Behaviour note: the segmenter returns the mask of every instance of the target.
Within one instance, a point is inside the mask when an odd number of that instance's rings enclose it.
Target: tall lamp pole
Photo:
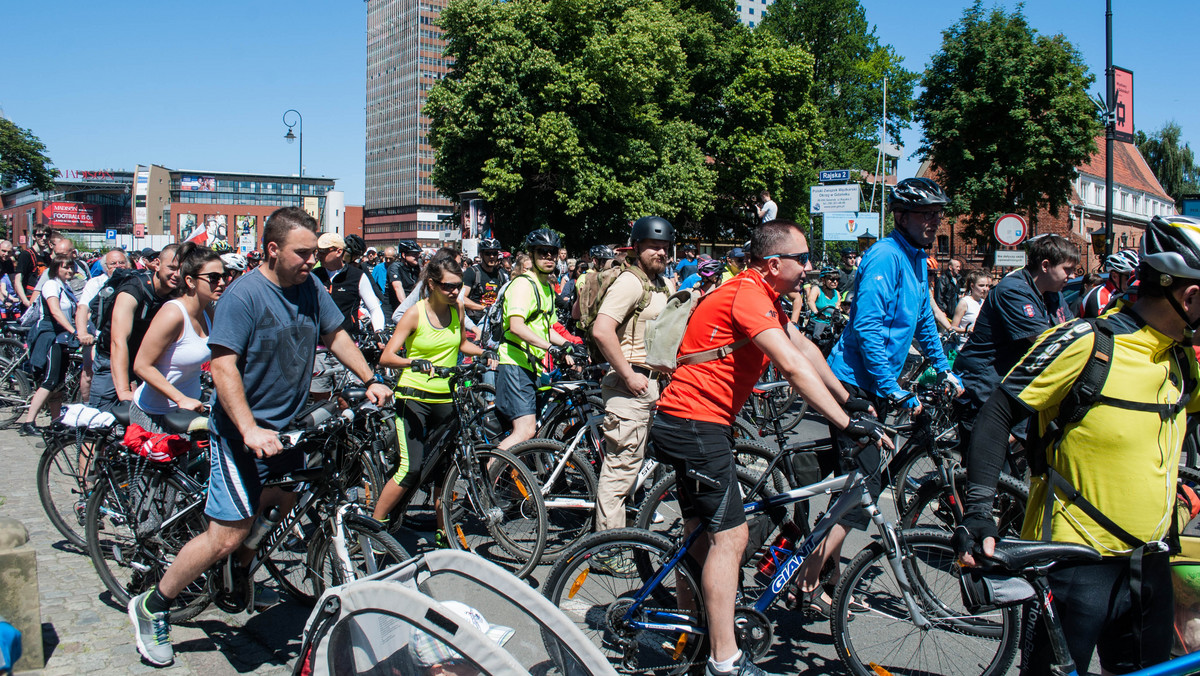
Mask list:
[[[283,122],[288,128],[285,138],[289,144],[293,143],[299,138],[299,177],[303,178],[303,146],[302,123],[302,117],[298,110],[290,109],[283,114]],[[297,119],[295,123],[287,123],[288,113],[294,113]],[[298,135],[293,134],[293,127],[297,128]]]
[[[1105,256],[1111,255],[1113,247],[1113,182],[1114,164],[1113,159],[1116,117],[1115,110],[1115,74],[1112,55],[1112,17],[1111,0],[1107,0],[1106,25],[1106,122],[1105,126],[1106,148],[1106,193],[1105,216]]]

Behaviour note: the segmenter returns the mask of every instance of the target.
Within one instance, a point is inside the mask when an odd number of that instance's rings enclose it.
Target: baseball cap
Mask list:
[[[346,244],[342,236],[335,233],[327,233],[320,234],[317,245],[319,249],[333,249],[331,248],[345,249]]]
[[[490,624],[479,611],[461,602],[452,600],[441,602],[441,605],[482,633],[498,645],[502,646],[514,635],[514,628]],[[417,661],[427,667],[455,660],[463,659],[462,655],[438,639],[424,632],[412,638],[411,648]]]
[[[745,253],[741,247],[735,247],[729,252],[728,257],[731,258],[745,258]]]
[[[151,260],[159,257],[160,252],[148,247],[144,248],[140,251],[140,254],[144,259]]]
[[[376,253],[377,251],[376,247],[371,246],[366,249],[366,253]]]

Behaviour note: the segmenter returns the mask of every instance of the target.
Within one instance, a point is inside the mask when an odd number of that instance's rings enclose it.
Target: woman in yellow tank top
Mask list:
[[[422,276],[429,294],[403,314],[379,361],[379,365],[403,370],[395,391],[399,406],[396,421],[400,460],[396,473],[382,490],[374,511],[374,519],[386,522],[390,512],[420,477],[427,439],[455,415],[447,379],[433,376],[433,367],[454,367],[458,362],[460,353],[475,356],[483,355],[482,349],[468,340],[461,329],[462,307],[458,298],[462,285],[462,271],[455,259],[440,252],[427,265]],[[402,346],[406,357],[398,355]]]

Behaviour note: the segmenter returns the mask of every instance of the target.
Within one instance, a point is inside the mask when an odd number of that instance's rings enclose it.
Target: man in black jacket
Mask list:
[[[935,301],[948,318],[953,318],[958,303],[961,297],[962,275],[962,261],[957,258],[951,258],[946,268],[939,276],[935,285]]]

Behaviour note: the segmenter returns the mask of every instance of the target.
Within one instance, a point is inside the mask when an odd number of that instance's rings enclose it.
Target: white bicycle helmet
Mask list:
[[[1122,274],[1132,274],[1136,269],[1140,260],[1137,250],[1127,249],[1115,253],[1107,257],[1105,261],[1105,270],[1111,272]]]
[[[243,272],[247,269],[248,262],[246,257],[239,253],[224,253],[220,257],[227,270]]]

